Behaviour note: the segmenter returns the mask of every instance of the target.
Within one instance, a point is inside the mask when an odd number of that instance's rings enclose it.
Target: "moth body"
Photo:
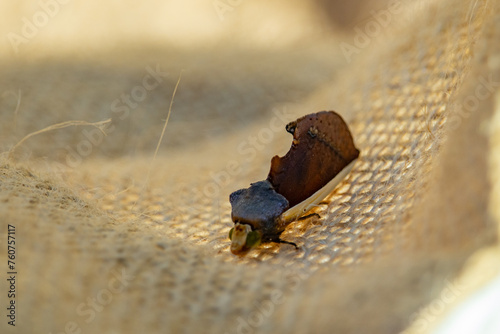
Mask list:
[[[229,236],[231,240],[231,253],[241,255],[262,242],[276,242],[292,244],[297,248],[296,244],[279,239],[280,235],[290,223],[300,218],[329,194],[345,177],[350,171],[359,155],[347,126],[340,116],[334,112],[330,111],[306,115],[293,122],[288,123],[285,130],[293,135],[292,145],[288,153],[283,157],[276,156],[272,158],[270,171],[266,180],[252,183],[250,187],[233,192],[230,196],[230,201],[232,208],[231,216],[235,226],[230,232]]]

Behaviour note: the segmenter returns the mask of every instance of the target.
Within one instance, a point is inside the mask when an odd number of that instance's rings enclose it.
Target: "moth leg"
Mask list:
[[[294,246],[297,251],[299,248],[295,243],[286,241],[281,239],[278,239],[277,242],[279,243],[288,244]]]
[[[311,213],[313,214],[309,214],[305,216],[303,216],[297,219],[297,221],[299,221],[304,220],[310,218],[314,216],[318,218],[322,217],[317,213]]]

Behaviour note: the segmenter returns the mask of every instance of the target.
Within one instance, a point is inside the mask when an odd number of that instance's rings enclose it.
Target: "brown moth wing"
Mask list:
[[[359,152],[354,145],[352,136],[344,120],[336,113],[332,111],[323,111],[314,114],[310,114],[300,118],[286,126],[286,130],[293,135],[293,141],[290,150],[284,157],[274,156],[271,162],[271,167],[268,177],[276,192],[284,196],[292,207],[309,197],[335,177],[342,169],[359,156]]]

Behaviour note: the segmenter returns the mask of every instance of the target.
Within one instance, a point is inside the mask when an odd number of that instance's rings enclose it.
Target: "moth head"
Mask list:
[[[231,246],[230,248],[232,253],[237,255],[242,254],[246,252],[252,248],[256,247],[260,245],[261,239],[261,234],[257,231],[252,231],[251,226],[247,224],[236,223],[234,227],[230,230],[229,235],[231,242]]]

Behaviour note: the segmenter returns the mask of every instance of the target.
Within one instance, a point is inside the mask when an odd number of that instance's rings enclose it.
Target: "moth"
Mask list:
[[[273,156],[270,171],[266,180],[252,183],[249,188],[241,189],[231,193],[229,198],[232,209],[231,218],[235,225],[229,232],[229,237],[231,241],[231,253],[238,255],[243,255],[251,249],[265,242],[273,242],[290,244],[298,248],[296,244],[280,239],[280,235],[290,223],[296,220],[311,217],[306,213],[324,199],[346,176],[351,170],[359,154],[347,125],[339,114],[333,111],[324,111],[304,116],[286,125],[286,131],[293,135],[292,147],[284,157]]]

